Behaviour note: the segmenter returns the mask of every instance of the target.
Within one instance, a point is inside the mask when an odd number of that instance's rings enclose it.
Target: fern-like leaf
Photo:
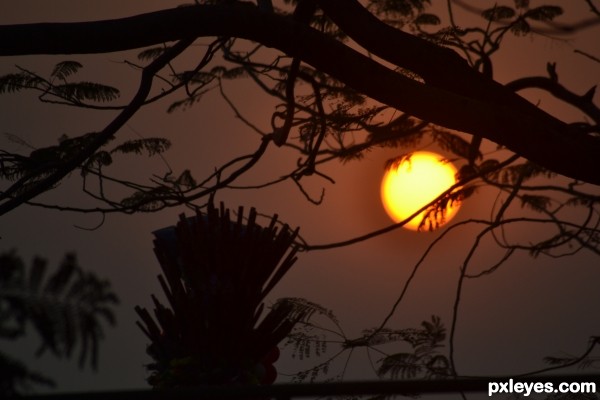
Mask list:
[[[173,192],[169,187],[164,187],[160,186],[147,191],[138,191],[127,197],[121,200],[121,204],[123,207],[135,209],[141,211],[155,211],[160,209],[164,206],[167,199]]]
[[[113,87],[93,82],[81,81],[83,82],[70,83],[66,83],[59,85],[53,87],[54,93],[61,97],[75,101],[81,101],[90,100],[98,102],[108,102],[117,99],[120,95],[119,90]]]
[[[150,156],[163,153],[171,147],[171,143],[168,139],[162,138],[143,138],[145,139],[130,140],[123,143],[111,150],[111,154],[118,153],[126,154],[130,153],[141,154],[145,152]]]
[[[238,78],[247,76],[247,68],[244,66],[240,66],[242,67],[237,67],[233,68],[223,71],[222,76],[225,79],[236,79]]]
[[[546,211],[552,202],[551,198],[546,196],[534,195],[522,195],[520,198],[522,207],[527,207],[534,211],[541,212]]]
[[[90,169],[99,169],[99,168],[111,165],[113,161],[112,157],[110,153],[106,151],[98,151],[88,159],[81,170],[81,175],[86,176]]]
[[[0,371],[3,371],[0,375],[0,397],[5,399],[14,398],[18,398],[19,392],[28,389],[33,385],[41,385],[49,387],[55,387],[55,382],[49,378],[37,372],[31,371],[24,363],[0,352]]]
[[[408,353],[397,353],[386,357],[382,360],[381,365],[376,372],[381,376],[389,375],[393,379],[413,379],[420,375],[423,370],[423,366],[419,364],[419,359],[414,354]]]
[[[58,357],[70,357],[74,348],[79,344],[80,350],[80,368],[89,360],[92,367],[97,368],[97,349],[99,341],[103,337],[102,325],[103,321],[111,325],[116,324],[112,307],[119,302],[117,297],[110,289],[108,282],[98,279],[94,274],[84,272],[78,265],[74,254],[67,254],[57,270],[46,278],[47,261],[37,258],[28,273],[22,261],[14,252],[0,254],[0,301],[10,318],[1,319],[2,327],[11,324],[22,327],[29,321],[43,341],[35,354],[40,355],[48,350]]]
[[[154,47],[141,51],[137,56],[139,60],[144,61],[152,61],[154,60],[163,54],[168,48],[169,47],[160,46],[162,47]]]
[[[212,73],[208,72],[198,71],[197,72],[191,71],[185,71],[185,72],[177,74],[174,77],[177,82],[189,82],[189,83],[203,86],[208,84],[216,79],[216,75]]]
[[[60,80],[64,80],[71,75],[75,74],[79,69],[83,67],[83,65],[76,61],[64,61],[55,65],[54,69],[51,73],[51,77],[56,78]]]
[[[426,5],[429,1],[425,0],[371,0],[370,5],[378,15],[380,13],[392,17],[405,17],[410,16],[417,12],[423,11]]]
[[[527,22],[525,19],[519,19],[513,24],[512,24],[510,29],[513,34],[517,36],[524,36],[530,33],[531,29],[531,27]]]
[[[527,11],[524,16],[525,18],[529,18],[533,20],[540,21],[551,21],[558,16],[563,15],[563,9],[558,6],[553,6],[547,5],[549,6],[543,6],[537,7]]]
[[[329,372],[330,365],[333,360],[334,359],[330,359],[326,361],[306,370],[301,371],[295,374],[291,382],[297,383],[301,383],[307,381],[311,383],[315,382],[317,378],[321,375],[327,375]]]
[[[170,113],[180,109],[184,111],[191,107],[193,105],[201,100],[202,96],[205,92],[201,92],[193,95],[180,100],[174,102],[168,107],[167,112]]]
[[[497,6],[487,9],[482,12],[482,16],[486,19],[490,21],[495,21],[512,18],[516,15],[515,10],[510,7],[506,6]]]
[[[282,298],[277,301],[277,303],[284,303],[292,306],[294,310],[293,315],[303,316],[303,321],[307,321],[316,315],[324,316],[335,324],[339,326],[339,320],[332,311],[316,303],[307,300],[303,298],[295,298],[289,297],[287,298]]]
[[[460,157],[467,159],[469,158],[471,152],[470,143],[460,136],[444,129],[434,128],[432,132],[432,137],[435,142],[444,150],[448,151]],[[477,158],[481,158],[481,154],[477,154]]]
[[[19,91],[23,89],[34,88],[40,87],[44,82],[41,78],[26,72],[21,72],[17,73],[13,73],[5,75],[0,77],[0,94],[7,93],[13,93]]]

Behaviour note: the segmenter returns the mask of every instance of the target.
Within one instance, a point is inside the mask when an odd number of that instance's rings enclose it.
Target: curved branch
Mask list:
[[[540,27],[533,28],[533,32],[541,34],[546,34],[558,35],[571,34],[581,30],[591,28],[599,24],[600,24],[600,20],[595,17],[590,17],[569,24],[561,23],[557,23],[553,21],[543,21],[548,28]],[[462,0],[451,0],[454,3],[463,9],[475,15],[480,16],[485,9],[475,7]],[[590,1],[585,0],[591,7],[590,12],[598,15]],[[496,21],[500,24],[504,21]]]
[[[141,108],[150,92],[154,75],[168,63],[172,59],[185,50],[194,40],[189,38],[179,42],[164,53],[143,70],[139,87],[137,92],[127,107],[120,113],[92,140],[90,144],[72,157],[57,166],[56,170],[35,184],[29,189],[17,195],[13,195],[7,196],[6,193],[11,193],[14,185],[1,195],[7,199],[4,203],[0,205],[0,215],[4,214],[51,188],[59,182],[67,175],[83,163],[99,149],[108,140]]]
[[[397,229],[405,225],[413,219],[418,217],[421,213],[427,210],[444,198],[450,195],[455,191],[465,186],[469,183],[482,176],[483,172],[479,174],[475,174],[465,178],[453,185],[441,194],[435,199],[425,205],[408,217],[401,221],[383,228],[373,231],[363,235],[342,241],[316,245],[310,245],[298,246],[301,251],[325,250],[340,247],[346,246],[361,242]],[[484,171],[488,173],[498,170],[511,164],[520,157],[517,155],[513,155],[497,165],[492,169]]]
[[[232,36],[256,41],[302,60],[376,100],[424,120],[482,137],[503,145],[542,166],[558,173],[591,183],[600,184],[600,176],[596,171],[600,170],[600,140],[591,136],[574,134],[569,126],[534,106],[494,81],[476,78],[477,74],[466,74],[467,68],[459,65],[458,56],[449,56],[449,50],[435,52],[443,62],[432,63],[429,52],[427,62],[421,58],[421,64],[430,64],[431,73],[425,78],[437,82],[437,86],[416,82],[393,71],[337,41],[323,33],[299,23],[286,16],[260,12],[256,7],[246,3],[236,3],[230,5],[192,6],[155,12],[122,19],[81,23],[32,24],[8,26],[0,26],[0,37],[11,39],[0,46],[0,55],[90,53],[111,52],[141,47],[191,36]],[[395,35],[393,50],[410,49],[416,44],[425,46],[426,41],[409,35]],[[334,20],[354,2],[344,2],[344,6],[329,10],[327,4],[337,5],[340,0],[321,0],[319,4],[328,10],[328,15]],[[378,29],[375,23],[364,25],[356,22],[361,20],[356,17],[351,20],[366,33]],[[454,86],[443,87],[454,80]]]
[[[578,95],[567,89],[556,80],[546,77],[537,76],[539,77],[529,77],[518,79],[507,84],[506,87],[512,90],[517,91],[530,88],[535,88],[544,90],[551,94],[555,97],[579,109],[584,112],[598,124],[600,124],[600,108],[595,105],[592,100],[595,93],[596,85],[583,95]]]

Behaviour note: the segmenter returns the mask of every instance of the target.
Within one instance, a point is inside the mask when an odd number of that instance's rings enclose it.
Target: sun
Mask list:
[[[381,194],[382,202],[387,213],[395,222],[399,222],[409,217],[421,208],[429,203],[456,183],[456,168],[440,155],[430,152],[420,151],[403,158],[400,162],[386,171],[381,184]],[[456,201],[452,205],[448,204],[444,213],[436,216],[432,227],[435,228],[444,224],[454,217],[460,206]],[[403,226],[411,230],[418,230],[425,213],[423,212]],[[426,222],[423,229],[429,229],[430,225]]]

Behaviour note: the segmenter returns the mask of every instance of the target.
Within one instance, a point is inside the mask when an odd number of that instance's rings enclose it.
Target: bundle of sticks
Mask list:
[[[232,220],[230,211],[221,204],[219,208],[210,205],[206,212],[187,218],[181,215],[177,225],[155,231],[154,250],[163,272],[158,278],[168,304],[164,305],[155,295],[151,295],[154,305],[154,317],[145,309],[137,306],[136,311],[142,322],[136,322],[151,342],[146,351],[155,361],[147,367],[152,373],[147,381],[155,388],[182,387],[211,384],[271,384],[277,375],[273,365],[279,354],[278,344],[287,336],[295,324],[305,316],[302,310],[297,310],[291,302],[279,301],[265,311],[264,299],[295,263],[297,250],[294,244],[298,231],[278,223],[277,215],[273,216],[268,226],[262,227],[256,223],[257,213],[253,207],[245,219],[243,206],[239,208],[236,219]]]

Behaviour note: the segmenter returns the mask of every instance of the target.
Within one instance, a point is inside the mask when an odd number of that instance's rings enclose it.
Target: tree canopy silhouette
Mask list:
[[[139,55],[145,61],[137,94],[124,106],[112,105],[120,91],[102,84],[70,81],[81,65],[70,60],[57,65],[48,79],[25,69],[4,76],[0,81],[0,93],[28,89],[42,91],[42,99],[83,107],[119,109],[119,115],[103,129],[74,138],[66,138],[56,147],[36,150],[29,155],[2,154],[2,177],[16,180],[2,192],[1,213],[5,213],[50,189],[77,167],[87,174],[111,163],[111,154],[117,151],[162,151],[164,142],[133,143],[109,150],[105,148],[117,132],[143,105],[182,89],[187,97],[173,104],[173,108],[191,105],[215,82],[247,75],[256,79],[269,74],[281,74],[271,88],[260,80],[259,85],[285,103],[273,115],[273,131],[265,135],[257,153],[236,161],[246,164],[227,177],[219,170],[219,182],[207,188],[185,174],[159,187],[140,189],[144,194],[111,206],[128,211],[157,208],[196,200],[229,184],[260,157],[268,143],[293,145],[288,133],[294,127],[300,132],[299,149],[306,157],[299,168],[289,176],[297,180],[316,171],[315,165],[324,154],[336,157],[351,157],[372,146],[399,144],[431,130],[430,124],[472,134],[471,145],[448,131],[433,136],[460,157],[470,160],[472,174],[481,175],[500,168],[490,159],[476,164],[480,140],[486,138],[529,160],[532,168],[595,184],[599,184],[597,155],[600,149],[598,134],[599,109],[593,102],[595,86],[580,96],[561,85],[555,65],[548,64],[549,77],[535,77],[501,85],[494,81],[490,59],[507,33],[528,34],[539,24],[561,31],[551,23],[563,12],[558,6],[528,7],[528,2],[484,10],[483,15],[489,22],[488,30],[450,25],[428,33],[422,28],[439,24],[439,17],[426,13],[427,1],[370,1],[365,7],[356,0],[302,0],[272,12],[246,1],[206,1],[182,7],[115,20],[73,23],[47,23],[1,26],[0,32],[5,39],[0,56],[43,54],[78,54],[103,53],[154,46]],[[515,90],[537,86],[585,112],[589,121],[561,121],[515,94]],[[216,37],[194,69],[171,73],[162,92],[155,89],[160,72],[201,37]],[[370,133],[368,140],[349,148],[343,136],[358,128]],[[372,121],[374,117],[389,107],[405,112],[387,124]],[[269,46],[284,53],[268,60],[260,50]],[[369,57],[348,44],[350,38],[378,58]],[[302,83],[313,93],[294,95]],[[338,140],[337,148],[325,149],[324,141]],[[247,39],[256,45],[239,46],[240,39]],[[335,104],[334,112],[326,112],[323,104]],[[414,34],[396,28],[401,25],[414,29]],[[381,103],[377,106],[365,103],[368,97]],[[218,54],[224,61],[210,64]]]
[[[482,186],[497,188],[500,200],[488,219],[463,221],[452,225],[434,241],[414,267],[393,308],[380,326],[355,340],[343,337],[346,348],[371,344],[385,336],[406,341],[406,331],[385,328],[424,259],[442,238],[468,223],[482,227],[463,262],[454,303],[454,315],[448,330],[449,357],[431,351],[419,358],[410,353],[391,359],[381,371],[395,376],[434,375],[440,371],[455,373],[453,344],[462,283],[491,273],[518,251],[561,257],[584,249],[600,254],[599,212],[600,158],[600,109],[595,102],[596,81],[580,93],[564,85],[560,66],[549,61],[539,76],[525,76],[503,85],[495,80],[493,58],[509,35],[522,36],[543,34],[558,37],[600,24],[600,13],[592,0],[587,1],[589,14],[570,24],[561,23],[562,7],[550,5],[531,6],[528,0],[507,1],[484,10],[463,0],[447,0],[443,18],[434,13],[428,0],[297,0],[269,1],[203,0],[175,8],[116,19],[67,23],[38,23],[0,26],[0,56],[63,55],[68,58],[56,64],[47,77],[22,66],[0,77],[0,94],[28,90],[38,93],[40,101],[95,110],[113,110],[116,116],[107,124],[75,137],[63,137],[53,146],[31,149],[30,153],[0,152],[0,177],[5,181],[0,196],[0,216],[24,205],[87,213],[119,213],[153,212],[176,206],[205,207],[219,190],[234,186],[240,177],[253,168],[270,147],[284,147],[297,153],[296,167],[280,172],[280,178],[253,186],[257,189],[287,181],[294,182],[308,201],[319,204],[323,198],[309,194],[304,185],[311,178],[334,181],[321,170],[327,162],[359,159],[369,150],[380,147],[395,148],[404,156],[425,141],[432,142],[460,164],[458,183],[422,209],[432,216],[450,202],[467,200]],[[122,154],[162,155],[172,144],[168,138],[121,139],[120,129],[145,106],[163,100],[170,101],[168,113],[191,108],[211,89],[220,93],[238,118],[259,135],[255,151],[235,158],[198,178],[188,169],[152,177],[150,185],[119,178],[116,156]],[[83,64],[73,59],[82,54],[102,54],[127,50],[137,50],[137,60],[127,60],[126,65],[139,71],[139,82],[131,98],[122,102],[119,88],[78,79]],[[223,90],[223,82],[246,79],[278,103],[269,115],[270,129],[265,131],[252,124]],[[92,207],[42,202],[37,197],[58,187],[73,171],[79,171],[86,193],[98,203]],[[563,120],[519,95],[520,90],[538,88],[581,113],[580,120]],[[499,261],[475,273],[468,269],[482,240],[490,237],[506,252]],[[297,237],[299,249],[308,251],[349,245],[401,227],[407,220],[348,240],[318,245]],[[506,227],[523,223],[545,227],[544,236],[524,241],[511,239]],[[447,337],[445,329],[435,317],[421,332],[429,349]],[[454,18],[457,7],[480,16],[472,26],[460,26]],[[532,212],[525,217],[511,215],[507,210],[516,204]],[[600,64],[598,56],[579,51],[590,63]],[[125,197],[110,192],[109,185],[128,191]],[[422,353],[421,342],[408,340],[416,352]],[[406,359],[417,360],[410,371],[404,369]],[[565,211],[578,210],[577,218]]]

